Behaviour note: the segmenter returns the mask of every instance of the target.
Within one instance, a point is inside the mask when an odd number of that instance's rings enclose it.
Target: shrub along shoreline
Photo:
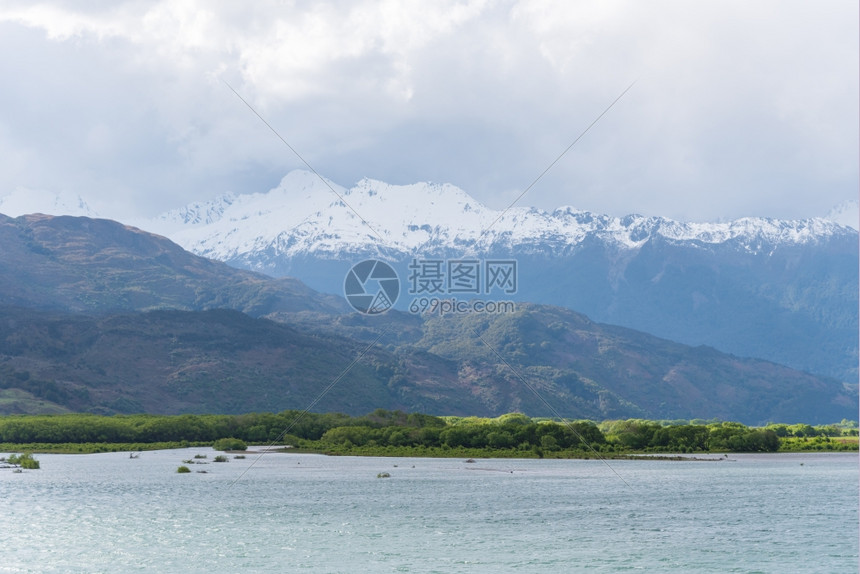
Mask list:
[[[513,413],[494,418],[464,417],[444,417],[379,409],[365,416],[353,417],[338,413],[309,413],[298,411],[228,415],[122,415],[106,416],[86,414],[0,416],[0,452],[84,453],[150,450],[212,445],[220,439],[233,438],[252,444],[271,444],[273,451],[289,444],[291,452],[310,452],[335,455],[524,458],[626,458],[633,454],[680,453],[858,451],[857,422],[847,421],[830,425],[780,424],[752,427],[733,422],[693,420],[656,421],[633,419],[597,422],[581,420],[555,421]]]

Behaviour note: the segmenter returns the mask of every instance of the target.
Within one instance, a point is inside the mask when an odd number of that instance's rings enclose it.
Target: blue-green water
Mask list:
[[[123,453],[91,455],[37,455],[43,469],[16,474],[0,469],[0,572],[536,572],[858,572],[858,457],[851,454],[731,455],[723,462],[611,461],[611,470],[601,461],[553,460],[485,460],[364,458],[274,454],[217,464],[210,448],[144,453],[136,460]],[[210,464],[188,466],[208,473],[175,474],[177,466],[197,453],[207,453]]]

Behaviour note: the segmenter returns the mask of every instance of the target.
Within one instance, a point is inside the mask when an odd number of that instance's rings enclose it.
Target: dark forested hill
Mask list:
[[[319,294],[292,279],[273,279],[189,254],[165,238],[105,220],[34,215],[11,219],[0,215],[0,413],[76,411],[178,413],[270,411],[307,408],[362,414],[377,408],[482,416],[521,411],[533,416],[560,415],[596,419],[627,417],[732,419],[751,424],[772,421],[827,423],[857,416],[857,389],[847,390],[841,382],[800,372],[766,361],[740,358],[705,347],[689,347],[629,329],[596,323],[584,316],[562,308],[520,303],[515,313],[499,315],[416,316],[393,311],[379,318],[346,313],[341,299]]]
[[[405,321],[395,316],[361,328],[360,337],[390,342],[368,348],[368,342],[333,334],[344,326],[327,333],[301,325],[291,326],[226,310],[196,312],[166,311],[100,316],[47,313],[17,308],[0,308],[0,413],[74,411],[176,413],[234,413],[307,408],[361,414],[380,408],[447,414],[492,416],[517,410],[537,416],[553,416],[534,390],[562,416],[599,419],[635,417],[658,418],[723,418],[754,424],[773,420],[816,423],[853,417],[857,400],[836,381],[823,379],[764,361],[732,357],[707,348],[691,348],[626,329],[596,324],[582,316],[554,308],[528,306],[514,314],[496,317],[438,317],[416,324],[412,342],[394,336]]]

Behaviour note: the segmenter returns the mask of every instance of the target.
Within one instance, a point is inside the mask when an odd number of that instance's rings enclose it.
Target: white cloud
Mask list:
[[[761,214],[796,218],[822,212],[857,193],[857,5],[852,2],[605,1],[289,2],[221,3],[200,1],[78,3],[0,3],[0,73],[11,80],[0,95],[6,117],[0,119],[0,150],[12,151],[0,173],[0,194],[19,188],[70,190],[85,197],[102,212],[151,213],[225,192],[263,190],[300,163],[219,80],[228,80],[318,171],[347,186],[364,176],[400,183],[422,180],[451,181],[495,208],[503,205],[527,185],[635,78],[635,87],[523,200],[547,208],[562,204],[618,214],[634,211],[700,220]]]

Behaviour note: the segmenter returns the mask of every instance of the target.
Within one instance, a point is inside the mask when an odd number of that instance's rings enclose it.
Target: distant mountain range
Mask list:
[[[295,276],[318,291],[341,294],[345,275],[351,263],[374,256],[391,262],[404,280],[412,258],[460,258],[464,256],[516,258],[519,266],[519,290],[513,299],[561,306],[581,312],[595,320],[629,327],[687,344],[708,345],[736,355],[758,357],[856,384],[858,377],[858,231],[823,218],[788,221],[763,218],[746,218],[724,223],[684,223],[657,217],[611,217],[565,207],[551,212],[517,206],[504,213],[487,208],[452,185],[421,184],[395,186],[367,179],[348,190],[302,170],[288,174],[278,187],[266,193],[221,196],[209,202],[196,203],[135,225],[166,236],[194,253],[274,276]],[[833,217],[845,219],[852,206],[843,206]]]
[[[378,408],[414,410],[438,414],[494,415],[516,410],[537,416],[552,414],[531,390],[537,390],[561,415],[574,417],[723,418],[752,424],[770,421],[831,422],[857,415],[857,392],[836,380],[800,372],[767,361],[739,358],[705,347],[690,347],[633,330],[596,323],[577,313],[557,307],[522,303],[514,313],[500,315],[420,316],[394,311],[377,318],[347,312],[341,298],[316,293],[295,280],[275,279],[189,254],[168,240],[115,222],[81,217],[29,216],[0,220],[0,413],[81,411],[110,412],[235,412],[307,408],[319,396],[314,408],[360,414]]]
[[[659,217],[630,216],[618,218],[565,207],[551,212],[519,206],[504,212],[489,209],[455,186],[425,183],[397,186],[365,178],[349,190],[307,171],[295,171],[285,176],[279,186],[265,193],[220,196],[208,202],[191,204],[153,219],[132,222],[142,229],[168,236],[190,251],[213,259],[246,264],[275,275],[282,274],[291,258],[311,256],[340,260],[346,255],[385,254],[395,258],[503,251],[562,255],[593,239],[624,249],[638,249],[656,237],[667,241],[703,245],[728,245],[749,253],[766,253],[774,246],[817,244],[831,237],[853,233],[836,222],[821,218],[787,221],[764,218],[745,218],[725,223],[683,223]]]

